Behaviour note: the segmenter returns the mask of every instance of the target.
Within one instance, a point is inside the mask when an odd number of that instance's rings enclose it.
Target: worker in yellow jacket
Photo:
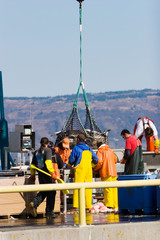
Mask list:
[[[117,179],[116,165],[115,165],[117,162],[117,157],[113,151],[113,150],[110,149],[109,146],[103,143],[103,140],[99,140],[98,142],[97,140],[97,146],[98,148],[97,155],[99,159],[99,165],[98,163],[96,167],[95,165],[94,171],[99,171],[99,174],[103,182],[104,181],[116,181]],[[117,213],[118,211],[118,193],[117,188],[105,188],[104,191],[104,197],[105,205],[108,209],[108,212],[113,212]]]
[[[69,158],[69,166],[74,165],[74,176],[75,182],[92,182],[92,174],[93,176],[92,169],[92,164],[93,162],[94,166],[98,163],[98,158],[96,154],[93,151],[85,142],[85,135],[82,133],[80,133],[77,137],[77,144],[73,149],[71,154]],[[85,192],[85,204],[86,210],[89,210],[91,208],[92,202],[92,189],[86,189]],[[79,207],[78,196],[78,190],[74,190],[73,197],[73,211],[75,208],[75,212]]]

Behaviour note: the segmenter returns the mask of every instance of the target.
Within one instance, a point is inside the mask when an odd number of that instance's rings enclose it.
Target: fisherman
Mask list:
[[[41,172],[38,172],[39,183],[41,184],[45,184],[54,183],[57,178],[57,177],[53,168],[52,163],[52,152],[50,148],[48,148],[49,141],[47,137],[42,137],[40,143],[40,148],[34,152],[32,160],[31,169],[31,174],[30,178],[34,180],[35,178],[35,169],[32,168],[32,164],[36,166],[38,168],[46,172],[51,174],[51,177]],[[37,195],[30,204],[30,212],[33,217],[37,217],[37,208],[44,200],[46,197],[46,206],[45,213],[47,218],[53,218],[57,216],[53,211],[55,203],[55,199],[56,191],[42,191],[37,194]]]
[[[64,163],[64,167],[66,167],[68,163],[70,154],[71,154],[70,145],[69,147],[70,141],[68,138],[64,138],[58,145],[59,146],[55,147],[55,151],[60,155]]]
[[[147,117],[143,118],[138,118],[138,119],[135,125],[134,130],[134,135],[140,139],[141,142],[143,137],[144,136],[145,136],[147,145],[147,151],[154,151],[157,155],[159,152],[159,144],[158,133],[153,121]]]
[[[99,159],[98,163],[93,170],[96,171],[100,170],[99,171],[99,174],[103,182],[104,181],[116,181],[117,179],[116,165],[118,159],[114,152],[110,149],[108,145],[104,143],[104,141],[100,139],[100,140],[97,141],[97,145],[98,149],[97,153],[96,153]],[[118,193],[117,188],[106,188],[102,191],[104,192],[104,197],[105,205],[107,208],[107,212],[111,212],[118,213]]]
[[[80,133],[77,137],[77,144],[73,149],[71,154],[69,158],[69,164],[70,166],[74,165],[74,181],[77,182],[92,182],[92,162],[94,166],[98,163],[98,158],[96,154],[93,151],[85,142],[85,135],[82,133]],[[86,211],[89,211],[90,207],[91,209],[92,199],[92,189],[86,189],[85,192],[85,204]],[[78,190],[74,190],[73,195],[73,207],[72,212],[77,212],[79,207],[78,200]]]
[[[134,135],[130,135],[132,134],[127,129],[123,129],[121,133],[121,137],[126,140],[125,150],[123,158],[120,162],[121,164],[125,164],[125,167],[124,174],[128,175],[131,174],[143,174],[144,169],[144,165],[142,155],[142,148],[140,140]]]
[[[55,150],[54,145],[52,141],[49,141],[49,143],[48,147],[51,149],[52,153],[52,165],[56,175],[57,175],[58,178],[60,178],[60,173],[59,169],[62,169],[64,165],[64,163],[60,155]]]
[[[60,174],[59,168],[60,169],[62,169],[64,167],[64,163],[61,157],[58,152],[55,151],[54,145],[52,141],[49,141],[49,146],[47,147],[51,148],[52,152],[52,162],[53,168],[55,171],[56,176],[59,178],[63,179],[62,175],[61,177]],[[63,204],[64,197],[63,196],[63,191],[60,191],[60,196],[61,204]],[[55,203],[55,200],[54,201]]]

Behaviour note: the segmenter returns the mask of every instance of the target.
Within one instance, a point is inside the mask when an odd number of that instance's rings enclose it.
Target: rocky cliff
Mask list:
[[[109,145],[113,148],[124,148],[124,142],[120,135],[121,130],[125,128],[129,129],[133,133],[134,126],[138,117],[143,117],[147,116],[152,119],[153,119],[158,130],[160,133],[160,90],[145,89],[143,90],[135,90],[111,92],[99,93],[93,94],[87,93],[90,109],[98,126],[103,130],[112,129],[109,133]],[[8,122],[9,131],[15,131],[15,125],[32,124],[33,129],[36,133],[36,146],[39,147],[39,141],[42,136],[46,136],[55,141],[55,132],[60,131],[62,128],[72,109],[76,95],[64,95],[66,96],[47,97],[43,98],[39,97],[27,98],[28,97],[4,98],[5,112],[5,117]],[[78,104],[79,115],[83,123],[85,119],[85,106],[83,96],[84,95],[80,94]]]

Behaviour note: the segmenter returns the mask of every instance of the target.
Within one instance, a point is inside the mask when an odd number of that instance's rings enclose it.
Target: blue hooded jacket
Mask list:
[[[79,142],[73,149],[71,154],[69,158],[69,163],[70,165],[74,165],[75,168],[78,164],[80,164],[82,157],[82,152],[85,150],[87,150],[91,152],[92,154],[92,162],[95,164],[99,163],[98,162],[98,158],[97,156],[90,147],[83,142]]]

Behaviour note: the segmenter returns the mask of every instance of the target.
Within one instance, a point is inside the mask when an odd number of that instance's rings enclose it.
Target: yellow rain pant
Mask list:
[[[75,182],[92,182],[92,168],[91,164],[92,158],[92,154],[90,151],[86,150],[85,149],[82,153],[82,158],[80,164],[74,168],[74,172]],[[85,192],[85,207],[88,209],[90,209],[92,204],[92,189],[86,189]],[[75,208],[79,208],[78,194],[78,190],[74,190],[73,193],[73,207]]]
[[[117,208],[118,210],[118,192],[117,188],[105,188],[104,191],[104,197],[105,205],[106,207]],[[103,178],[102,181],[116,181],[117,179],[117,177],[115,177],[109,176],[111,177]]]

